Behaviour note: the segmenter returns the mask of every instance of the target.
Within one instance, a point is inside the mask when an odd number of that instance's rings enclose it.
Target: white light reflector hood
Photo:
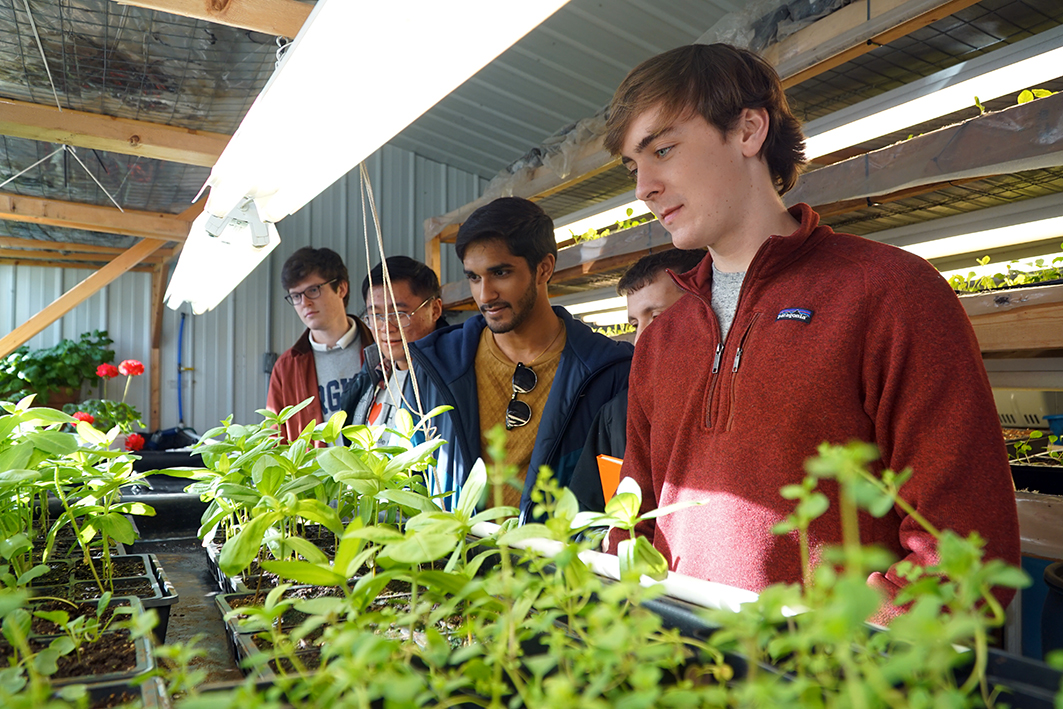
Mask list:
[[[353,0],[320,0],[216,164],[206,184],[211,188],[206,210],[223,217],[246,196],[254,198],[263,221],[276,222],[293,213],[340,178],[564,4],[566,0],[522,0],[518,2],[479,0],[357,2]]]
[[[267,257],[280,242],[278,231],[272,223],[266,223],[269,243],[259,248],[252,244],[251,226],[245,223],[231,222],[218,237],[208,234],[206,227],[210,214],[205,210],[193,223],[165,295],[166,305],[175,310],[184,302],[188,302],[197,316],[214,308]]]

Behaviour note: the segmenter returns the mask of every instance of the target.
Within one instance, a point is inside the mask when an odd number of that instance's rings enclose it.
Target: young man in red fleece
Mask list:
[[[780,197],[795,184],[803,158],[803,137],[774,70],[756,55],[725,45],[692,45],[652,57],[630,73],[612,98],[605,146],[632,172],[637,192],[669,232],[677,249],[708,248],[699,268],[675,280],[690,295],[661,315],[641,338],[631,370],[626,454],[621,475],[632,477],[642,486],[644,511],[687,499],[703,502],[640,528],[678,572],[756,591],[776,582],[801,582],[797,533],[777,537],[770,530],[794,508],[778,491],[804,478],[803,464],[823,441],[840,444],[856,439],[878,445],[882,467],[915,472],[900,494],[937,528],[982,534],[988,556],[1019,564],[1018,523],[1010,471],[991,392],[970,322],[944,279],[927,262],[900,249],[830,230],[807,204],[786,209]],[[927,566],[937,561],[935,539],[898,508],[879,519],[861,515],[862,541],[883,546],[900,559]],[[833,508],[810,527],[813,564],[827,545],[841,543],[835,486],[823,485]],[[893,567],[867,581],[891,599],[904,583]],[[886,600],[876,619],[884,621],[902,611]]]

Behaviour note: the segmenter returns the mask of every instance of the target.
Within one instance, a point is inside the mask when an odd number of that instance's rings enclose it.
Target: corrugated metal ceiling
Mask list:
[[[744,7],[740,0],[673,0],[667,3],[642,0],[572,0],[564,7],[390,141],[395,145],[435,160],[490,178],[563,126],[593,114],[608,103],[614,91],[628,71],[644,59],[671,48],[694,41],[727,13]],[[475,41],[475,37],[442,38],[437,51],[446,51],[447,42]]]

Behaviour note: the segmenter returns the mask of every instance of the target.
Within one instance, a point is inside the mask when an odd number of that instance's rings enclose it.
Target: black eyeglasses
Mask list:
[[[284,296],[284,300],[293,305],[301,304],[304,296],[310,300],[316,300],[321,294],[323,287],[334,283],[340,279],[336,278],[320,284],[310,286],[302,291],[293,291]]]
[[[507,431],[527,425],[532,420],[532,410],[528,403],[517,399],[517,394],[527,394],[534,390],[537,383],[537,377],[534,371],[522,363],[518,363],[512,378],[513,395],[507,407],[505,424]]]

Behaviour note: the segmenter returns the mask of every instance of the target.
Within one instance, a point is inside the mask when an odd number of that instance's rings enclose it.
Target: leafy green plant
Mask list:
[[[1022,285],[1032,285],[1063,278],[1063,256],[1057,256],[1048,264],[1043,257],[1023,264],[1015,260],[1008,263],[1005,270],[996,274],[979,276],[973,270],[965,277],[958,274],[950,277],[949,283],[953,290],[962,293],[971,293]],[[979,266],[986,266],[991,261],[988,255],[976,260]]]
[[[574,243],[577,244],[602,238],[612,233],[621,231],[656,219],[653,215],[647,215],[631,219],[634,211],[631,207],[626,210],[627,220],[619,220],[614,228],[607,228],[600,230],[592,228],[581,234],[576,234],[570,231]]]
[[[1038,98],[1042,98],[1050,96],[1056,93],[1049,90],[1043,89],[1025,89],[1017,96],[1017,104],[1025,104]]]
[[[63,610],[49,611],[34,611],[33,616],[52,622],[62,630],[64,636],[54,640],[52,644],[58,648],[61,656],[74,652],[81,661],[81,650],[88,643],[96,642],[121,613],[132,614],[132,608],[128,606],[119,606],[113,609],[112,614],[103,619],[112,599],[110,592],[103,592],[97,602],[95,613],[81,615],[71,618],[69,613]]]
[[[64,339],[54,346],[31,351],[28,346],[22,346],[0,361],[0,400],[12,401],[34,392],[44,401],[53,393],[65,387],[79,390],[83,382],[94,378],[97,365],[114,360],[115,352],[107,347],[113,343],[105,331],[96,330],[90,333],[83,333],[78,340]]]
[[[135,427],[143,428],[140,412],[134,407],[124,402],[118,402],[107,399],[89,399],[76,404],[66,404],[62,407],[64,412],[73,416],[77,412],[87,413],[94,419],[88,422],[100,431],[107,431],[118,425],[119,431],[128,433]]]

